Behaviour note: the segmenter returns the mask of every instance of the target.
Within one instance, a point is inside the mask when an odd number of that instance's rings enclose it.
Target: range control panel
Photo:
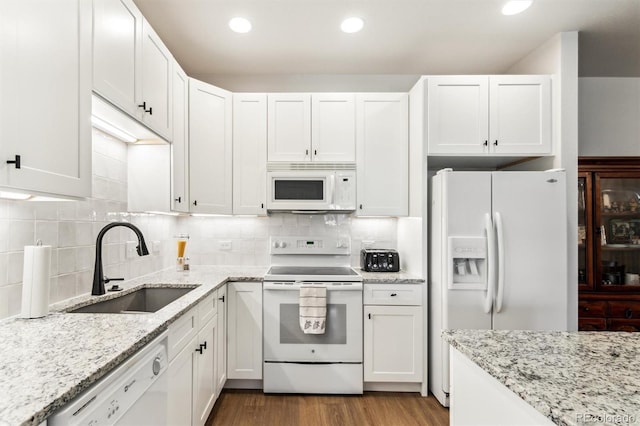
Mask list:
[[[324,237],[320,238],[316,237],[271,237],[270,244],[270,251],[271,255],[276,255],[293,254],[297,255],[301,254],[318,255],[350,255],[350,238],[346,236],[344,237]]]

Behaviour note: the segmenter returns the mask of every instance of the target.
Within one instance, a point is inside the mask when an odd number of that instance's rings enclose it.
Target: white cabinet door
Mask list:
[[[196,338],[194,337],[171,362],[167,371],[168,377],[168,405],[167,409],[168,413],[168,425],[182,425],[187,426],[192,425],[193,417],[192,407],[194,386],[196,358],[199,354],[194,350],[199,347],[196,344]]]
[[[188,78],[186,74],[175,61],[174,61],[172,76],[173,77],[172,88],[173,138],[171,149],[172,186],[171,195],[171,202],[172,210],[182,212],[189,212],[188,163]]]
[[[266,215],[266,190],[267,136],[267,94],[233,94],[233,214]]]
[[[268,161],[288,161],[297,162],[310,160],[311,136],[311,98],[310,94],[288,93],[282,94],[268,94]]]
[[[196,368],[193,413],[194,425],[200,426],[204,425],[214,405],[216,396],[216,342],[218,330],[217,319],[217,315],[215,315],[201,328],[196,341]]]
[[[0,118],[0,186],[14,188],[30,192],[86,197],[91,194],[91,129],[90,124],[91,102],[91,3],[83,0],[40,1],[36,0],[4,0],[0,14]],[[6,163],[20,159],[20,169],[17,163]]]
[[[490,102],[489,123],[490,144],[492,152],[499,154],[551,154],[551,81],[549,76],[541,75],[515,75],[513,76],[491,76],[489,80],[489,98]]]
[[[357,181],[358,215],[404,216],[408,215],[408,95],[404,93],[372,93],[356,95],[357,128]]]
[[[93,89],[102,96],[130,115],[141,119],[143,110],[137,106],[141,93],[140,81],[141,69],[140,57],[142,34],[143,16],[131,0],[93,0],[94,23],[93,42]]]
[[[172,136],[171,128],[172,120],[171,87],[172,78],[171,71],[172,64],[174,60],[169,51],[147,21],[143,20],[143,27],[142,42],[141,77],[142,85],[141,102],[143,113],[143,122],[167,140],[171,140]]]
[[[355,95],[348,93],[328,93],[324,94],[312,94],[312,120],[312,160],[326,162],[355,162],[356,147],[355,116]]]
[[[262,282],[233,282],[228,284],[228,295],[229,299],[228,312],[228,379],[250,379],[261,380],[263,360],[262,351]]]
[[[444,77],[428,77],[427,101],[428,105],[428,154],[468,154],[488,152],[489,148],[488,114],[489,110],[488,87],[488,76],[448,76]]]
[[[194,79],[189,79],[189,161],[190,211],[194,213],[232,214],[232,100],[231,93],[227,91]]]
[[[217,289],[218,306],[217,307],[217,328],[218,330],[216,338],[216,399],[218,398],[226,382],[227,378],[227,321],[226,306],[228,301],[227,296],[227,284],[225,284]]]
[[[364,381],[369,382],[422,382],[422,335],[423,331],[422,320],[422,306],[383,306],[373,305],[364,307]]]

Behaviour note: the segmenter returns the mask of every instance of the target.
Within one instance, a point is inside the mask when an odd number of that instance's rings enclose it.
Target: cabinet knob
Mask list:
[[[309,155],[309,151],[307,148],[305,151],[305,156]]]
[[[220,300],[224,303],[225,301],[225,296],[224,295],[220,298],[217,299]]]
[[[363,204],[360,204],[359,207],[360,210],[364,209],[363,208]]]
[[[264,203],[261,203],[261,209],[264,209]]]
[[[180,196],[173,201],[175,201],[179,203],[181,203],[181,197]]]
[[[486,140],[483,142],[483,146],[487,147],[488,145],[488,140]]]
[[[495,140],[493,144],[495,145],[493,146],[498,146],[498,140]]]
[[[314,156],[317,156],[317,150],[314,150]]]
[[[197,206],[197,200],[194,200],[193,205],[196,206]]]
[[[14,160],[8,160],[7,159],[6,164],[14,164],[16,169],[21,169],[21,156],[19,155],[15,155],[14,158]]]

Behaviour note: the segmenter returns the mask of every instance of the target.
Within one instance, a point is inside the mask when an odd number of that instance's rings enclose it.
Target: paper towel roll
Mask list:
[[[49,305],[50,277],[51,255],[51,246],[39,246],[25,246],[24,255],[23,281],[21,318],[38,318],[48,315]]]

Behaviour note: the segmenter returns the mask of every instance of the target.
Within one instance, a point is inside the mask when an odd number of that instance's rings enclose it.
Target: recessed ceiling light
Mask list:
[[[510,0],[503,6],[502,11],[502,15],[514,15],[522,12],[531,6],[533,0]]]
[[[342,31],[346,33],[355,33],[360,31],[363,27],[364,23],[362,19],[357,17],[346,18],[342,23],[341,26]]]
[[[229,22],[229,26],[231,30],[237,33],[245,33],[249,32],[252,28],[250,21],[244,18],[240,17],[234,17]]]

